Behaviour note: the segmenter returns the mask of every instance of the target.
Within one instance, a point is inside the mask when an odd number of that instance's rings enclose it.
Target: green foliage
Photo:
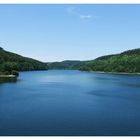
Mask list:
[[[121,53],[121,54],[105,56],[97,58],[97,59],[87,62],[83,67],[82,65],[81,70],[89,69],[87,70],[92,71],[96,71],[113,72],[118,72],[135,73],[140,73],[140,49],[133,49],[135,50],[131,50]]]
[[[2,50],[4,49],[0,47],[0,72],[3,73],[9,74],[9,73],[11,74],[13,70],[17,71],[21,71],[36,70],[47,70],[48,68],[47,64],[44,63],[33,59],[21,56],[14,53],[8,52],[4,50]]]
[[[16,62],[11,62],[7,61],[9,62],[5,62],[0,65],[1,71],[7,71],[11,72],[13,70],[18,70],[18,66]]]
[[[76,69],[82,65],[80,64],[84,62],[79,61],[75,61],[65,60],[67,61],[58,62],[48,63],[49,68],[52,69]]]
[[[99,57],[94,60],[88,61],[68,61],[58,62],[50,63],[48,64],[50,69],[76,69],[84,71],[93,71],[110,72],[118,72],[135,73],[140,73],[140,49],[133,49],[135,50],[130,50],[123,52],[124,53],[114,55],[110,55]]]
[[[8,75],[12,74],[8,71],[5,71],[1,74]]]

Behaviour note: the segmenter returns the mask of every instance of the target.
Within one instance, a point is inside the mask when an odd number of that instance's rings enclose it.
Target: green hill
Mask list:
[[[38,70],[47,70],[48,68],[47,64],[44,63],[30,58],[24,57],[14,53],[6,51],[2,48],[0,46],[0,73],[3,74],[12,74],[10,73],[14,70],[19,71],[23,71]]]
[[[137,49],[129,50],[121,53],[119,54],[103,56],[97,58],[93,60],[87,61],[66,61],[58,62],[48,63],[50,69],[75,69],[85,71],[93,71],[110,72],[114,72],[131,73],[140,73],[140,48]]]
[[[54,62],[50,63],[52,62],[48,63],[47,63],[49,67],[49,69],[78,69],[78,67],[80,67],[83,63],[83,61],[76,61],[68,60],[64,60],[66,61],[58,62]]]
[[[92,71],[96,71],[111,72],[116,72],[133,73],[140,73],[140,48],[136,49],[130,50],[120,53],[121,54],[111,55],[104,56],[97,58],[97,59],[86,62],[85,64],[81,66],[80,70]]]

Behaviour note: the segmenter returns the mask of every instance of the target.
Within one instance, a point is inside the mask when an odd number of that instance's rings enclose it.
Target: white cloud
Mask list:
[[[77,16],[78,17],[83,20],[88,20],[93,18],[93,15],[89,14],[83,14],[77,11],[76,7],[71,7],[67,8],[67,13],[73,15]]]
[[[94,17],[91,15],[80,15],[80,18],[83,19],[90,19]]]

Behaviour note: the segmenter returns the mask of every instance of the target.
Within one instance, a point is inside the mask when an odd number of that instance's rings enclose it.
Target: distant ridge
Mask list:
[[[49,65],[50,69],[75,69],[85,71],[94,71],[107,72],[111,72],[128,73],[140,73],[140,48],[135,49],[129,50],[123,52],[119,54],[108,55],[99,57],[93,60],[87,61],[67,61],[51,63]]]
[[[66,61],[58,62],[47,63],[49,67],[49,69],[77,69],[78,65],[79,65],[84,62],[80,61],[78,61],[74,60],[76,61],[70,60],[64,60]]]

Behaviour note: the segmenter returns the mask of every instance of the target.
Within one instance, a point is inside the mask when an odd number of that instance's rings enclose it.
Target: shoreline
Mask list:
[[[120,72],[110,72],[98,71],[90,71],[88,72],[93,72],[101,74],[110,74],[123,75],[136,75],[140,76],[140,73],[132,73]]]
[[[15,75],[0,75],[0,78],[17,78],[17,76]]]
[[[127,73],[127,72],[105,72],[105,71],[85,71],[85,72],[95,72],[95,73],[99,73],[99,74],[116,74],[116,75],[139,75],[140,76],[140,73]],[[0,78],[17,78],[17,76],[16,75],[0,75]],[[57,70],[57,69],[49,69],[49,70]],[[61,70],[67,70],[67,69],[61,69]],[[25,71],[25,72],[29,72],[29,71]],[[79,71],[82,71],[82,70],[79,70]],[[59,68],[58,70],[60,70]],[[43,70],[43,71],[45,71]],[[78,70],[78,69],[77,70]],[[40,71],[40,70],[39,70]],[[24,71],[23,71],[24,72]]]
[[[86,70],[88,71],[84,70],[72,69],[48,69],[51,70],[61,70],[59,71],[64,70],[75,70],[83,72],[93,72],[101,74],[110,74],[123,75],[136,75],[140,76],[140,73],[134,73],[120,72],[112,72],[98,71],[90,71]]]

